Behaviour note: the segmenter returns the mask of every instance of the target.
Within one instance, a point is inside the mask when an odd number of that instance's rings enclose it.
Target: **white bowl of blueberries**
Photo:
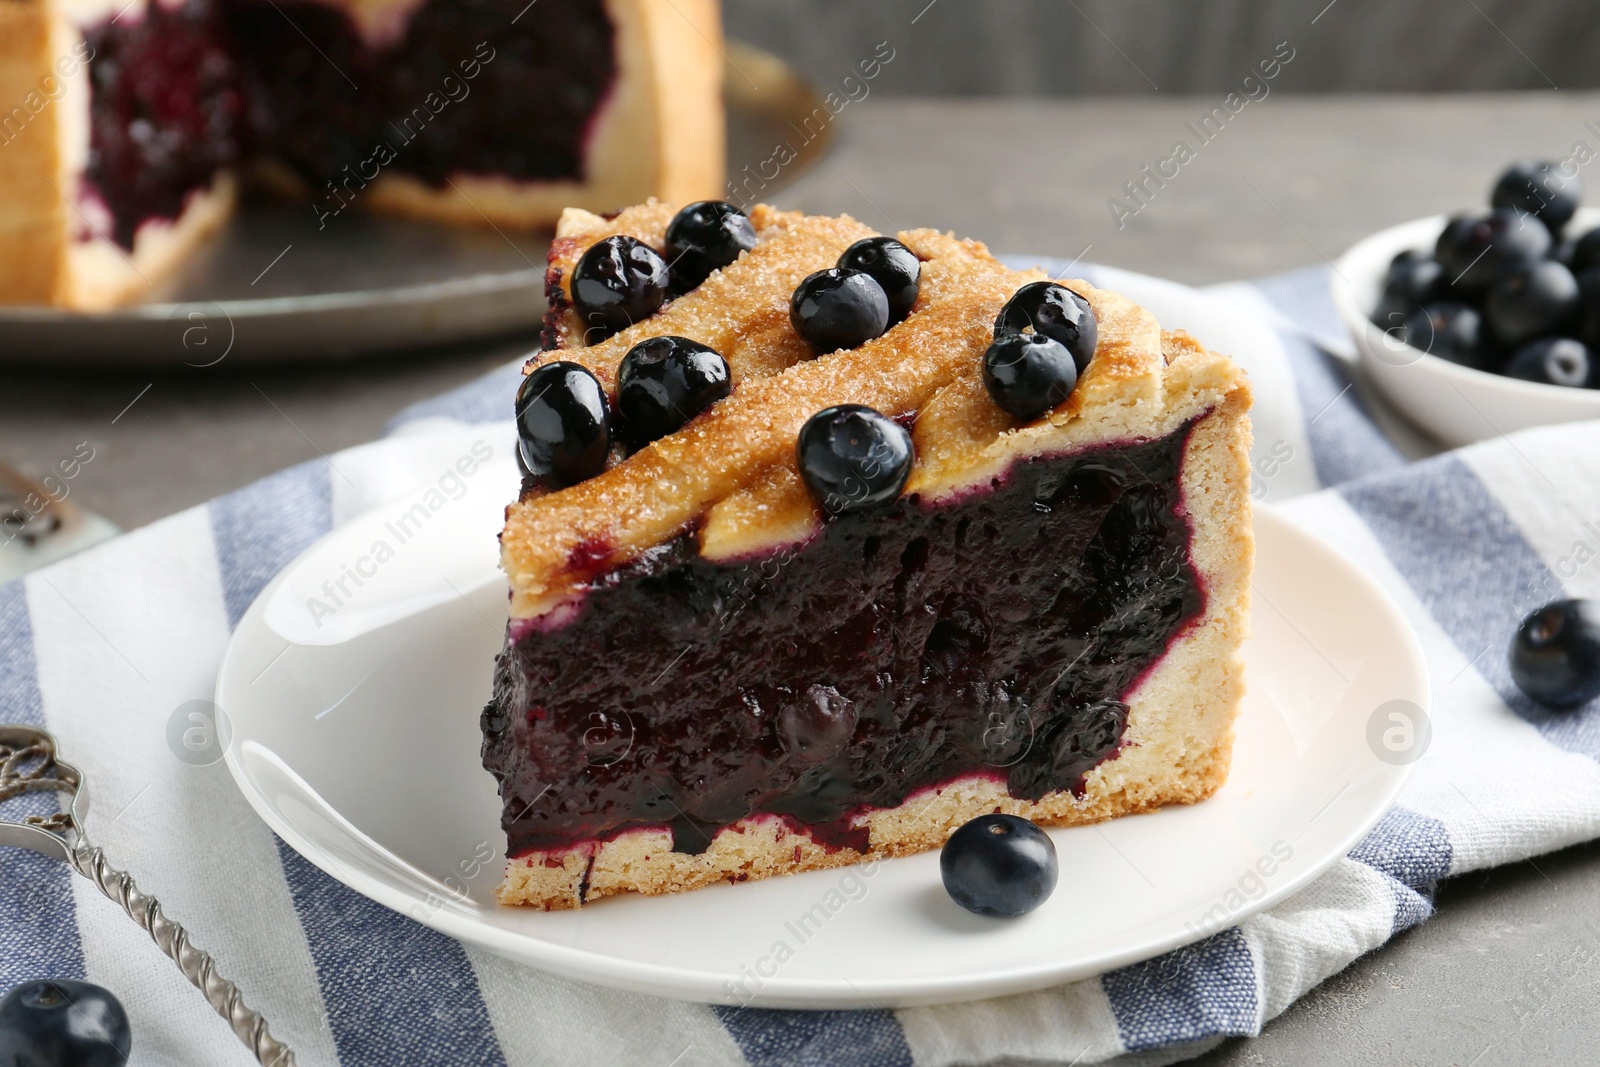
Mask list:
[[[1375,234],[1354,246],[1338,262],[1332,282],[1335,304],[1354,337],[1369,381],[1403,414],[1448,445],[1460,445],[1535,426],[1600,418],[1600,210],[1578,208],[1581,192],[1575,166],[1530,160],[1512,164],[1493,185],[1489,211],[1415,220]]]

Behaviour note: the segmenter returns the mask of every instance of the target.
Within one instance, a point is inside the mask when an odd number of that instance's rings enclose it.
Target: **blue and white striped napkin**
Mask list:
[[[1429,914],[1437,880],[1600,836],[1600,708],[1554,717],[1532,707],[1512,689],[1503,652],[1520,615],[1561,592],[1600,597],[1600,423],[1545,429],[1409,464],[1361,408],[1344,362],[1321,349],[1342,344],[1321,268],[1211,290],[1210,297],[1265,325],[1256,351],[1239,354],[1258,383],[1258,497],[1340,545],[1398,601],[1421,638],[1434,679],[1433,744],[1394,808],[1357,849],[1297,896],[1199,944],[1150,962],[1044,992],[932,1009],[805,1012],[715,1008],[611,991],[528,970],[438,934],[347,890],[286,847],[252,814],[221,763],[198,767],[175,758],[166,734],[178,708],[210,696],[228,634],[255,595],[281,567],[338,522],[428,481],[476,437],[512,447],[505,415],[518,377],[515,366],[400,414],[385,440],[299,467],[0,587],[0,719],[47,725],[95,785],[94,837],[186,924],[309,1067],[587,1063],[671,1067],[707,1064],[947,1065],[998,1062],[1091,1063],[1136,1051],[1140,1063],[1177,1062],[1234,1035],[1254,1034],[1302,993]],[[244,1065],[253,1061],[134,925],[60,864],[0,849],[0,990],[33,977],[87,978],[117,992],[133,1017],[135,1065]]]

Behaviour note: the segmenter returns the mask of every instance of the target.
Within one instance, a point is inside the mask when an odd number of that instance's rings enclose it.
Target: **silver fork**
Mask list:
[[[68,798],[61,811],[47,816],[29,816],[20,821],[0,820],[0,845],[27,849],[64,862],[91,881],[145,931],[223,1018],[264,1067],[296,1067],[293,1051],[270,1035],[265,1018],[245,1005],[235,984],[218,974],[211,956],[193,945],[185,928],[166,917],[156,899],[141,892],[129,875],[109,865],[101,849],[92,844],[84,829],[89,800],[82,773],[58,758],[55,739],[48,732],[28,726],[0,725],[0,803],[26,793],[56,792]]]
[[[118,529],[103,518],[66,499],[68,486],[58,482],[54,492],[45,484],[24,475],[0,460],[0,583],[17,578],[30,571],[65,558],[115,535]]]

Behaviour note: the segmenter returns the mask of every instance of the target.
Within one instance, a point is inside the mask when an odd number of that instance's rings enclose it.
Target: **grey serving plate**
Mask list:
[[[303,205],[252,199],[191,263],[143,302],[107,313],[87,314],[44,308],[0,307],[0,365],[197,367],[330,360],[510,335],[536,328],[544,313],[543,274],[550,233],[467,229],[349,213],[319,232],[314,214]],[[830,125],[807,142],[795,133],[823,102],[780,58],[731,41],[725,47],[730,175],[769,158],[777,144],[788,142],[798,153],[763,190],[765,194],[788,183],[824,157],[832,138]]]

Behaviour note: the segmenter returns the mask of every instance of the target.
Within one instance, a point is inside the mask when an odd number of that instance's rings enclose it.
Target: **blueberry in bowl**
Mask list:
[[[1427,305],[1449,301],[1450,292],[1449,280],[1438,260],[1407,248],[1393,259],[1384,279],[1382,296],[1371,320],[1386,329],[1403,324],[1410,315]]]
[[[1491,194],[1491,203],[1494,208],[1506,208],[1538,218],[1552,234],[1559,236],[1578,208],[1581,197],[1581,187],[1574,168],[1569,172],[1559,165],[1550,162],[1530,159],[1516,162],[1506,169],[1497,180]]]
[[[1488,323],[1496,339],[1509,348],[1543,337],[1570,335],[1578,319],[1580,296],[1578,281],[1566,266],[1553,260],[1545,259],[1511,269],[1493,282],[1488,292],[1484,306]]]
[[[1483,325],[1483,318],[1477,310],[1464,304],[1439,302],[1426,305],[1409,314],[1404,320],[1403,335],[1406,344],[1412,348],[1459,365],[1481,370],[1492,370],[1498,361],[1498,354]]]
[[[1594,388],[1598,386],[1594,354],[1583,342],[1567,337],[1549,337],[1532,341],[1518,349],[1506,365],[1505,373],[1509,377],[1526,381],[1573,388]]]
[[[1592,348],[1600,348],[1600,265],[1580,271],[1576,274],[1579,290],[1578,307],[1574,335]],[[1600,234],[1599,228],[1594,233]]]
[[[1335,303],[1356,344],[1356,352],[1375,391],[1410,420],[1450,447],[1536,426],[1600,418],[1600,376],[1591,371],[1600,345],[1600,210],[1580,207],[1581,189],[1575,165],[1524,160],[1511,165],[1489,182],[1483,206],[1397,225],[1356,243],[1335,266],[1330,281]]]
[[[1588,269],[1600,267],[1600,226],[1590,229],[1572,241],[1566,256],[1566,264],[1576,275]]]
[[[1499,275],[1512,268],[1545,259],[1550,255],[1555,243],[1547,227],[1535,217],[1507,208],[1500,208],[1482,215],[1462,215],[1451,218],[1441,231],[1435,245],[1435,255],[1453,292],[1465,299],[1481,297]]]

